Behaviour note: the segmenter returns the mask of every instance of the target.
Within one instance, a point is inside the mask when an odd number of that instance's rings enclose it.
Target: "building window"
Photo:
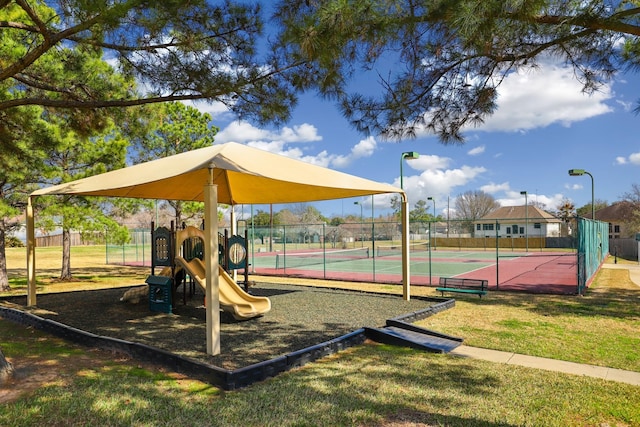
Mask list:
[[[520,234],[525,234],[524,229],[524,227],[520,227]]]
[[[476,230],[479,231],[481,230],[481,224],[477,224],[476,226]]]
[[[518,232],[519,226],[517,225],[513,225],[512,228],[513,234],[518,234]]]
[[[482,229],[486,231],[489,230],[494,230],[494,224],[490,223],[492,224],[482,224]]]
[[[614,232],[616,233],[620,233],[620,225],[615,225],[614,228]]]
[[[534,229],[541,229],[541,223],[534,223]]]

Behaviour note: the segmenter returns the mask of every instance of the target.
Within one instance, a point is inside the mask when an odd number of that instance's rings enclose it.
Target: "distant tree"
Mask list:
[[[635,1],[585,1],[459,0],[455,1],[363,0],[355,1],[333,0],[315,1],[295,0],[280,2],[277,14],[281,29],[279,52],[288,58],[287,62],[309,62],[295,83],[304,88],[316,88],[329,99],[338,101],[343,113],[358,130],[397,139],[415,136],[420,129],[430,130],[446,143],[462,142],[465,128],[478,124],[495,111],[499,86],[508,74],[520,69],[534,68],[548,56],[573,67],[575,77],[583,86],[584,93],[593,93],[619,70],[637,71],[640,55],[640,9]],[[368,93],[352,93],[352,78],[357,74],[361,78],[363,70],[380,82],[379,90]]]
[[[273,214],[273,219],[271,214],[262,210],[257,210],[251,218],[248,224],[252,229],[255,237],[262,239],[268,236],[272,236],[273,232],[271,229],[271,223],[273,220],[273,226],[279,225],[277,216]]]
[[[429,214],[428,209],[427,202],[424,200],[419,200],[414,204],[414,209],[410,210],[409,215],[409,219],[410,223],[421,222],[426,222],[430,221],[433,217]]]
[[[500,204],[489,194],[482,191],[476,190],[474,191],[467,191],[457,196],[454,202],[456,218],[461,219],[468,220],[472,222],[485,216],[500,207]]]
[[[533,201],[529,200],[528,203],[529,206],[532,206],[539,209],[543,211],[547,211],[546,206],[544,203],[537,201]]]
[[[250,224],[256,227],[269,227],[271,224],[271,216],[269,213],[259,209],[253,216],[251,219]],[[272,225],[277,225],[277,219],[274,215],[273,222],[275,223]]]
[[[557,212],[556,216],[564,222],[566,223],[576,215],[575,206],[570,200],[565,198],[560,203],[557,207]]]
[[[50,128],[45,121],[41,119],[42,108],[31,106],[0,113],[0,291],[6,291],[10,290],[7,268],[6,255],[6,242],[9,234],[23,226],[24,222],[24,212],[28,195],[37,187],[32,183],[39,182],[42,162],[46,155],[46,150],[53,146],[55,142]],[[0,97],[3,91],[0,87]]]
[[[575,205],[568,199],[563,199],[557,207],[557,211],[556,216],[562,220],[564,229],[562,235],[567,235],[569,226],[575,219],[576,214],[575,209]]]
[[[591,218],[592,208],[591,202],[581,207],[576,209],[576,215],[587,218]],[[596,199],[594,205],[595,211],[609,206],[609,203],[607,201],[600,199]]]
[[[338,226],[344,223],[345,222],[344,218],[337,216],[335,216],[330,219],[329,224],[333,226]]]
[[[393,211],[393,215],[399,220],[401,216],[402,208],[402,202],[400,196],[396,195],[393,195],[390,200],[390,206]]]
[[[299,223],[310,224],[324,223],[328,223],[329,219],[324,216],[318,209],[313,206],[306,203],[298,203],[291,205],[291,212],[296,216]]]
[[[633,183],[630,191],[623,194],[622,200],[629,203],[634,207],[630,210],[631,212],[630,218],[624,222],[625,229],[630,233],[634,233],[640,231],[640,184]]]
[[[396,235],[400,235],[400,228],[398,220],[396,215],[392,214],[385,217],[379,217],[375,222],[374,227],[375,225],[376,240],[388,240],[392,241]]]
[[[640,204],[640,184],[636,183],[633,183],[630,191],[624,193],[621,198],[623,200],[638,204]]]
[[[209,146],[214,143],[214,138],[219,129],[211,124],[212,117],[207,113],[203,113],[195,108],[179,102],[170,102],[145,110],[150,113],[142,120],[145,125],[146,132],[139,135],[134,141],[135,163],[141,163]],[[180,226],[185,221],[201,218],[204,205],[200,202],[188,202],[176,200],[168,200],[164,202],[174,210],[176,226]]]
[[[46,184],[55,185],[120,168],[125,166],[125,159],[128,142],[119,132],[114,123],[107,131],[92,137],[82,137],[67,127],[63,118],[56,114],[48,117],[51,126],[55,128],[58,141],[56,149],[49,152],[44,162],[43,174]],[[62,266],[60,280],[68,280],[72,278],[71,265],[71,243],[70,236],[72,230],[88,233],[96,232],[103,235],[106,231],[113,242],[122,243],[129,239],[128,230],[118,222],[116,216],[111,214],[112,209],[118,211],[119,202],[107,203],[101,198],[64,195],[41,197],[36,200],[41,211],[38,216],[38,225],[45,230],[61,229],[62,235]]]

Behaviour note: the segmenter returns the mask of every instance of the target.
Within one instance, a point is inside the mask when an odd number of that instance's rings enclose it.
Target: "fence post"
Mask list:
[[[432,285],[432,266],[431,241],[431,222],[428,223],[429,227],[429,274],[429,284]]]
[[[500,289],[499,288],[499,232],[498,230],[499,222],[500,221],[496,220],[495,229],[496,240],[495,244],[496,250],[496,290]]]

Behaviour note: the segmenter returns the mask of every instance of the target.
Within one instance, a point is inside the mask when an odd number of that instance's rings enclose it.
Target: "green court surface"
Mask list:
[[[391,274],[401,274],[402,265],[400,256],[372,256],[356,250],[339,251],[294,252],[283,254],[257,254],[254,258],[254,265],[256,269],[274,269],[284,274],[289,270],[328,271],[362,273],[368,273],[373,272]],[[422,252],[414,252],[410,254],[411,273],[417,275],[455,276],[496,264],[496,253],[485,251],[454,251],[432,250],[430,255],[428,251]],[[508,257],[524,256],[523,254],[513,255]]]

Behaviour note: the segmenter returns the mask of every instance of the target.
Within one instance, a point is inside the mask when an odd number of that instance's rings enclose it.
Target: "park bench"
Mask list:
[[[444,292],[452,292],[473,294],[477,294],[480,298],[488,292],[488,281],[486,280],[464,278],[440,277],[439,282],[440,286],[435,289],[444,295]]]

